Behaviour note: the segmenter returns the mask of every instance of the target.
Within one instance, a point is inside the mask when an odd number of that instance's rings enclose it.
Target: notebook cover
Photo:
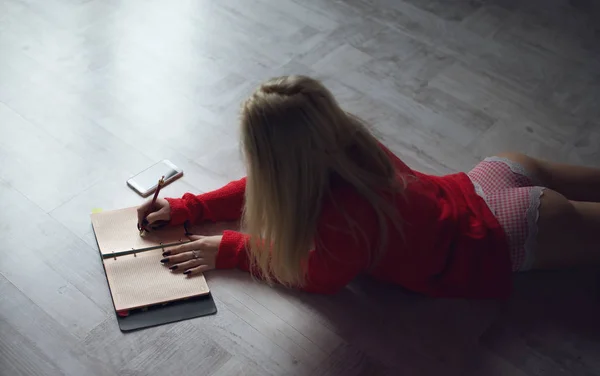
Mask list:
[[[117,315],[117,321],[121,331],[126,332],[180,321],[214,314],[218,311],[211,294],[194,298],[173,302],[163,306],[162,305],[150,307],[146,310],[135,310],[130,312],[129,316],[123,317]]]

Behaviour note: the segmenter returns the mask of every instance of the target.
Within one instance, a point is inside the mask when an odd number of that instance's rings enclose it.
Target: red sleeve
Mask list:
[[[367,226],[362,226],[355,213],[348,213],[362,230],[350,229],[344,215],[331,207],[325,209],[321,217],[318,233],[319,241],[315,249],[309,252],[306,284],[301,289],[309,292],[331,294],[340,290],[359,274],[366,269],[369,259],[369,239],[373,239],[373,232],[374,228],[369,222]],[[248,255],[246,249],[247,235],[232,231],[225,231],[219,247],[216,265],[217,269],[230,268],[239,268],[249,272]],[[255,275],[259,276],[257,272],[253,271]],[[370,219],[370,216],[362,216]]]
[[[225,186],[217,190],[198,195],[194,195],[190,193],[184,194],[182,198],[166,198],[171,207],[171,219],[170,223],[173,225],[179,225],[188,220],[193,223],[197,223],[203,221],[232,221],[240,218],[243,210],[246,184],[246,177],[239,180],[231,182]]]

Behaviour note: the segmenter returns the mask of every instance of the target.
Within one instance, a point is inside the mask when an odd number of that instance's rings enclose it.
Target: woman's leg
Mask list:
[[[571,201],[561,194],[553,190],[546,189],[542,196],[539,211],[537,244],[535,248],[533,269],[554,269],[570,267],[595,266],[600,266],[600,203]]]
[[[564,195],[567,199],[577,201],[600,202],[600,169],[562,164],[554,163],[533,158],[523,154],[517,153],[502,153],[497,156],[506,158],[518,163],[539,180],[539,185],[547,187]]]
[[[600,266],[600,170],[596,169],[574,166],[561,165],[538,160],[518,153],[504,153],[481,163],[468,173],[477,191],[478,187],[507,235],[513,271],[523,271],[531,269],[552,269],[576,266]]]

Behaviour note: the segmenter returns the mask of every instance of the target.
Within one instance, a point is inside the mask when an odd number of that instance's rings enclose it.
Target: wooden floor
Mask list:
[[[127,334],[119,332],[88,217],[93,208],[114,209],[143,202],[124,185],[127,178],[164,157],[184,168],[186,177],[164,190],[168,197],[214,189],[244,174],[237,139],[237,112],[240,102],[260,81],[275,75],[299,73],[322,78],[346,108],[369,121],[384,141],[412,167],[428,173],[442,174],[471,168],[480,158],[508,148],[555,160],[600,166],[600,13],[593,0],[450,0],[174,0],[0,0],[0,375],[8,375],[440,375],[599,375],[600,371],[600,282],[594,273],[541,273],[515,277],[516,292],[509,302],[432,300],[366,280],[358,281],[336,297],[323,297],[267,288],[238,271],[212,272],[208,277],[219,311],[217,315]]]

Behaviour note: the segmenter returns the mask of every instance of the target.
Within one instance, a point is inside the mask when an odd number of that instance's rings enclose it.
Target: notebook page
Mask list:
[[[183,226],[172,227],[168,226],[162,229],[149,232],[145,232],[141,237],[137,228],[137,211],[135,207],[91,214],[92,225],[98,242],[99,249],[102,254],[107,254],[135,249],[140,250],[160,246],[161,241],[165,246],[190,241],[184,234]]]
[[[115,259],[111,258],[104,259],[104,265],[114,304],[117,311],[138,308],[208,294],[209,288],[203,275],[187,277],[181,273],[174,273],[161,263],[163,249],[156,249],[132,255],[119,256]]]

